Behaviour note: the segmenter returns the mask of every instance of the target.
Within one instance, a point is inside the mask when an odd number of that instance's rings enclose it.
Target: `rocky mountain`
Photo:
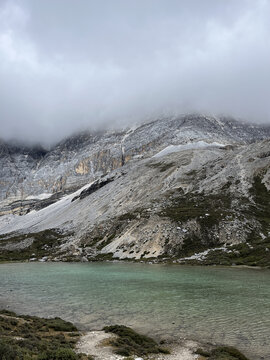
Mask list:
[[[244,123],[230,118],[220,118],[197,115],[186,115],[173,118],[160,119],[129,129],[79,134],[66,139],[49,150],[17,146],[5,143],[0,144],[1,199],[0,206],[0,259],[79,260],[120,259],[157,262],[162,261],[214,264],[241,264],[270,266],[270,127]]]

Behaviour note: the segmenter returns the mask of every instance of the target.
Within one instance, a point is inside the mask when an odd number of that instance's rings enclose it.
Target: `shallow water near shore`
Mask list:
[[[270,359],[270,270],[263,270],[209,267],[198,267],[120,263],[8,263],[0,265],[0,308],[6,308],[21,313],[46,317],[51,316],[59,316],[76,324],[81,329],[86,330],[99,329],[108,324],[124,324],[144,333],[154,336],[159,339],[168,337],[174,339],[182,337],[236,346],[252,359]]]

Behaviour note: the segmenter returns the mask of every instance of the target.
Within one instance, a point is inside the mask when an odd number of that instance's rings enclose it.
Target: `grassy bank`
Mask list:
[[[41,318],[32,316],[18,315],[10,311],[2,310],[0,313],[0,360],[29,360],[33,359],[42,360],[88,360],[93,359],[83,354],[76,354],[74,350],[77,341],[80,335],[78,330],[74,325],[59,318],[49,319]]]

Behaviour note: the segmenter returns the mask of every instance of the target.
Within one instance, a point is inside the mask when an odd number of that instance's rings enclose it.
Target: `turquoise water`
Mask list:
[[[184,337],[217,343],[223,343],[236,346],[255,359],[265,358],[270,360],[270,271],[264,270],[209,267],[194,267],[114,263],[15,263],[0,265],[0,307],[9,309],[22,313],[41,316],[59,316],[76,324],[82,329],[99,329],[108,324],[121,323],[159,338],[175,338]]]

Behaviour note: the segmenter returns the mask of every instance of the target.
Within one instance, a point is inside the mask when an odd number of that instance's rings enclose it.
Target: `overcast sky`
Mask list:
[[[124,125],[165,114],[196,112],[219,114],[228,114],[245,119],[270,123],[270,0],[0,0],[0,138],[14,138],[46,142],[54,142],[76,131],[90,127]]]

